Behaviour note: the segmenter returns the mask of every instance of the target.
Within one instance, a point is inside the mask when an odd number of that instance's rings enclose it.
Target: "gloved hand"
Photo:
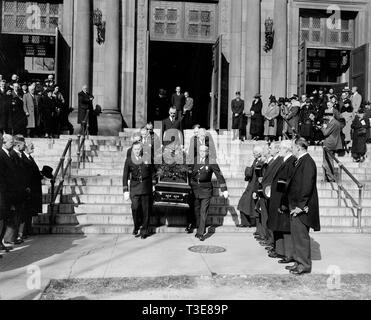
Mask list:
[[[229,198],[229,194],[228,191],[224,191],[223,194],[224,198],[227,199]]]
[[[130,193],[128,192],[124,192],[124,201],[127,202],[130,200]]]

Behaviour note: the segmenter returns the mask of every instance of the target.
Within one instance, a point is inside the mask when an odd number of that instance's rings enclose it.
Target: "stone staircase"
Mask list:
[[[50,209],[48,205],[50,197],[50,182],[43,184],[44,199],[43,213],[34,220],[34,228],[36,233],[46,233],[50,232],[68,234],[80,233],[89,234],[105,234],[132,233],[133,223],[131,215],[131,204],[124,201],[122,189],[122,176],[127,150],[130,146],[131,131],[118,137],[93,137],[86,141],[86,148],[89,161],[81,168],[77,170],[77,138],[72,136],[74,140],[72,149],[73,161],[72,174],[71,178],[66,180],[62,193],[58,198],[54,211],[56,215],[56,224],[50,228]],[[216,227],[216,232],[246,232],[246,229],[235,228],[239,221],[239,213],[236,208],[239,200],[246,187],[243,174],[246,166],[252,163],[252,149],[255,143],[233,143],[226,147],[226,142],[230,140],[230,135],[226,134],[215,138],[218,148],[218,162],[226,179],[231,199],[226,200],[220,196],[220,192],[216,180],[208,224]],[[357,220],[354,216],[355,212],[349,200],[342,199],[342,206],[338,207],[337,186],[323,182],[322,161],[322,147],[311,147],[310,152],[318,166],[318,188],[320,200],[322,231],[327,232],[357,232]],[[363,201],[362,223],[364,232],[371,232],[371,174],[371,162],[368,158],[364,164],[353,163],[349,155],[340,159],[345,165],[365,186]],[[35,158],[40,167],[47,165],[56,168],[69,137],[62,136],[59,140],[35,139]],[[186,224],[186,212],[179,209],[175,212],[159,212],[155,209],[151,222],[155,227],[155,233],[170,232],[183,232]],[[358,200],[358,188],[345,173],[343,177],[345,189]],[[188,131],[187,136],[192,133]]]

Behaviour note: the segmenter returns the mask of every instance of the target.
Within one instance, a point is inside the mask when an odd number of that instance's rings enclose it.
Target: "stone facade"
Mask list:
[[[148,22],[149,0],[64,0],[63,33],[73,48],[72,79],[73,105],[77,103],[76,95],[83,83],[90,83],[95,97],[95,103],[100,105],[109,116],[104,118],[115,117],[116,121],[108,126],[120,126],[119,122],[121,115],[125,127],[141,126],[145,123],[147,115],[147,98],[149,29]],[[371,22],[371,2],[364,0],[339,0],[330,2],[315,0],[310,1],[302,0],[219,0],[218,5],[218,34],[223,36],[222,51],[229,64],[229,101],[233,98],[235,91],[241,91],[246,103],[246,112],[250,107],[253,95],[259,92],[263,95],[265,104],[270,95],[287,96],[297,92],[298,82],[299,18],[299,13],[302,8],[327,10],[330,4],[339,6],[341,10],[358,12],[355,21],[355,48],[371,41],[371,34],[369,26]],[[96,30],[88,13],[97,8],[101,9],[106,26],[106,41],[100,46],[96,41]],[[262,49],[265,43],[265,21],[269,16],[274,20],[275,39],[273,49],[267,53]],[[368,80],[368,92],[371,93],[371,76]],[[371,52],[369,52],[369,70],[371,70]],[[114,128],[112,134],[118,131],[122,128]],[[105,128],[107,135],[110,130]]]

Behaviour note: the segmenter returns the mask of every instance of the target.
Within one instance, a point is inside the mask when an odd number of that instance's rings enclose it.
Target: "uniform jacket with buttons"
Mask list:
[[[130,196],[147,195],[152,194],[153,190],[153,185],[156,184],[156,171],[155,173],[154,165],[143,161],[141,157],[138,163],[134,157],[129,156],[126,160],[124,169],[123,178],[123,184],[124,192],[130,191]],[[130,189],[129,186],[129,179],[130,181]]]
[[[195,198],[202,199],[207,199],[212,197],[213,193],[212,177],[214,173],[219,183],[222,192],[227,191],[227,187],[225,179],[222,174],[220,168],[218,164],[210,164],[207,157],[204,164],[195,164],[190,166],[191,168],[190,172],[191,180],[191,185]]]

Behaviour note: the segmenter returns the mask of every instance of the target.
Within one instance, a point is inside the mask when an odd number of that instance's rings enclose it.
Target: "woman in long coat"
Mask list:
[[[262,168],[264,163],[261,158],[262,154],[262,148],[254,148],[254,155],[255,159],[251,167],[247,167],[245,171],[245,181],[248,181],[249,183],[239,202],[237,209],[240,211],[241,217],[241,227],[252,227],[256,225],[256,220],[259,216],[256,210],[255,210],[257,199],[254,199],[253,194],[257,193],[259,185],[258,177],[262,171]]]
[[[265,120],[264,125],[264,135],[266,139],[271,141],[276,139],[277,133],[277,119],[280,114],[280,109],[278,105],[275,97],[271,96],[271,100],[269,105],[267,107],[263,107],[262,114],[263,115]]]
[[[370,124],[369,120],[364,117],[364,109],[360,109],[352,124],[353,139],[352,150],[352,156],[355,162],[365,162],[365,156],[367,152],[367,132],[370,128]]]
[[[253,139],[255,140],[259,140],[263,137],[264,133],[264,119],[262,113],[263,104],[261,99],[261,95],[257,94],[254,98],[250,112],[251,116],[251,120],[250,133]]]

